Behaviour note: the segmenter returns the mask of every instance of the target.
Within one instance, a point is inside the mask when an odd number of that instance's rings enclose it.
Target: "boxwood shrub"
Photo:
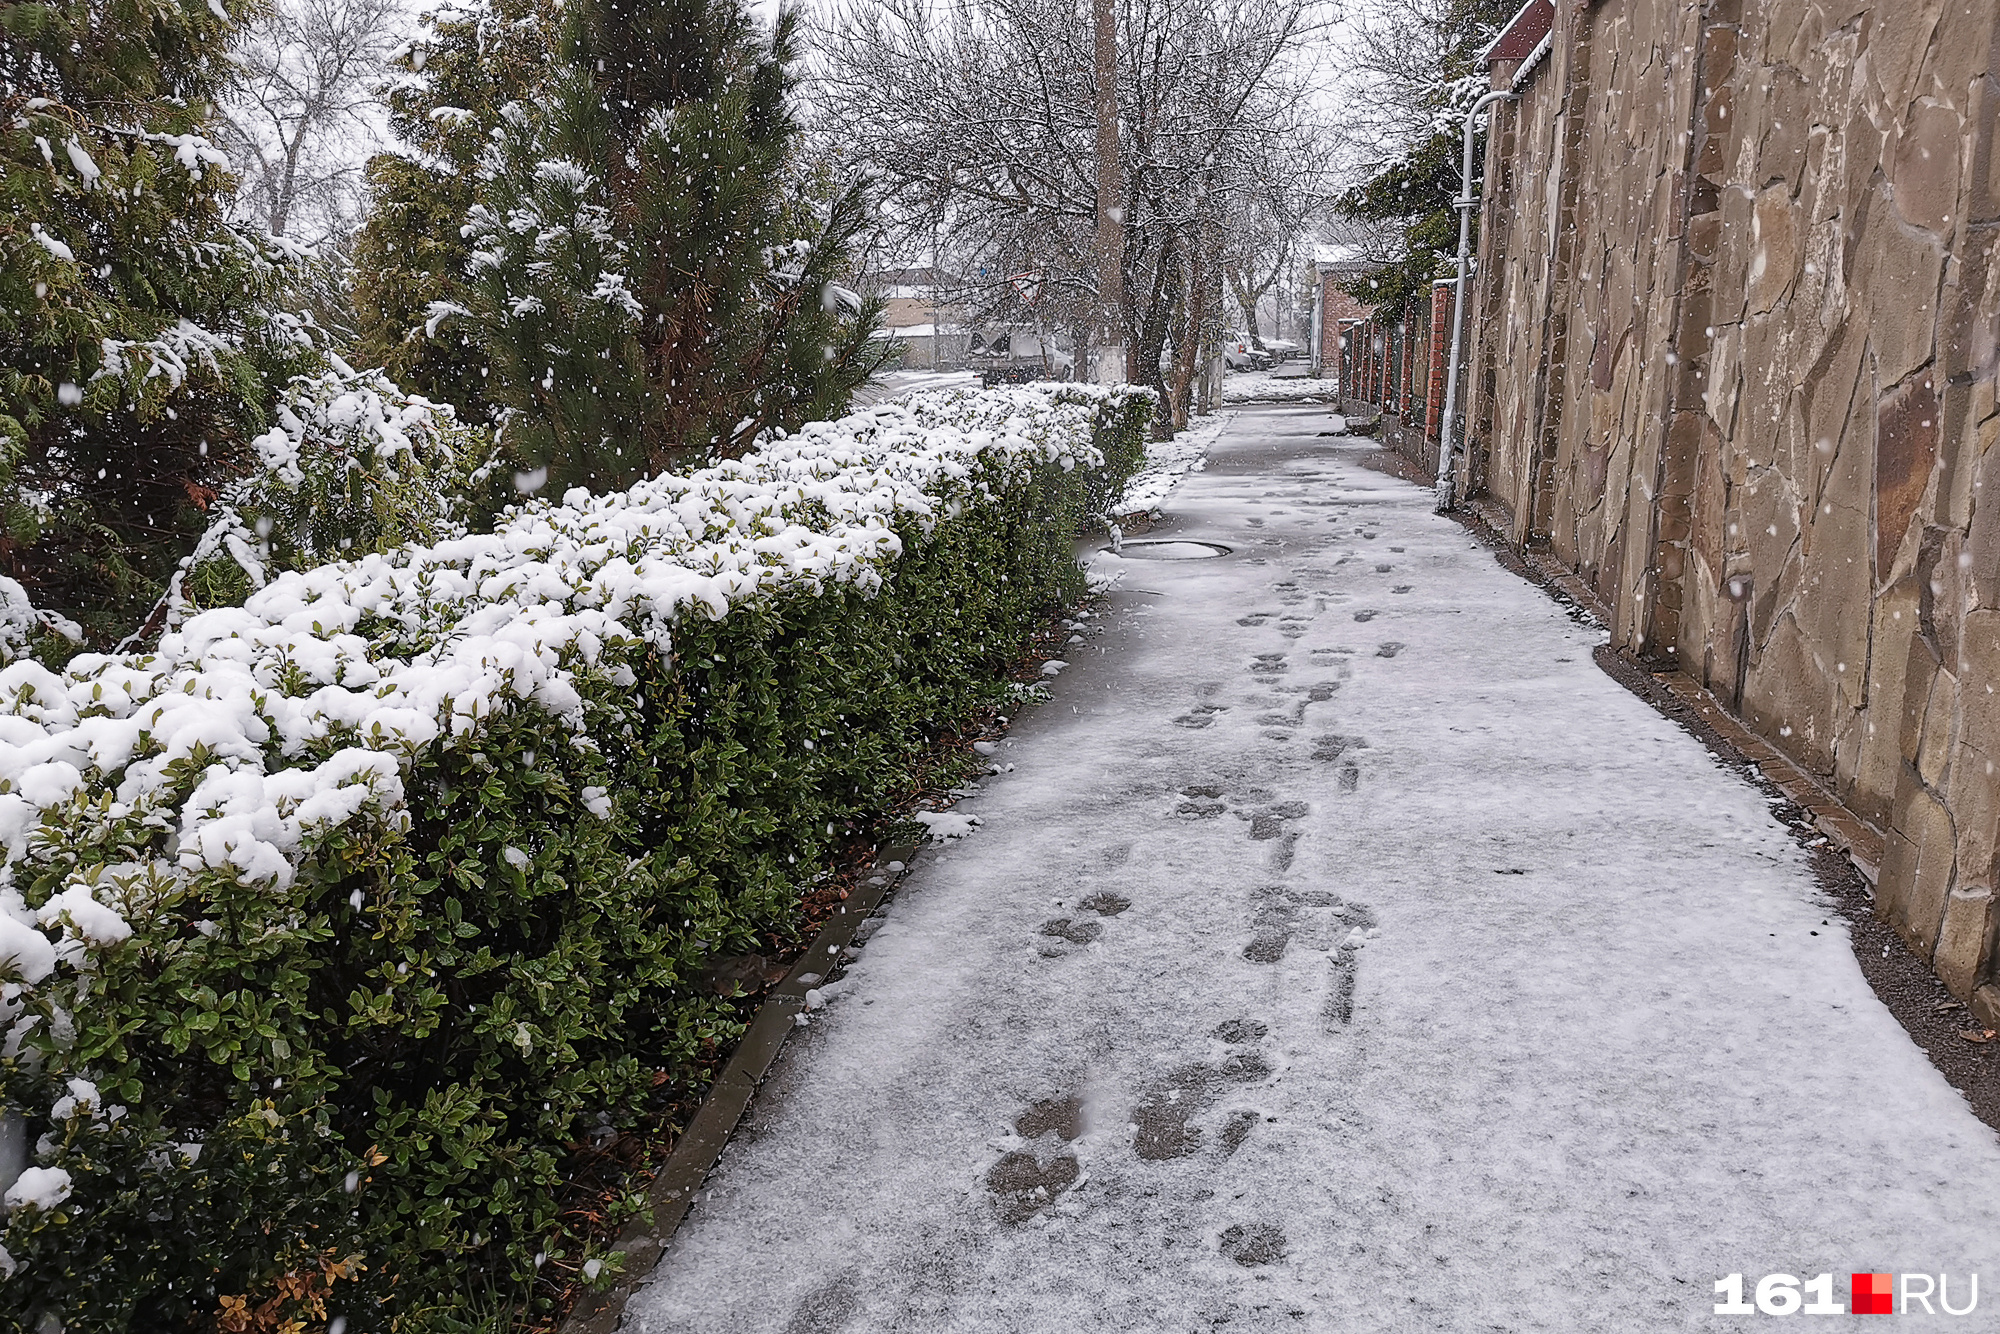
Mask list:
[[[279,578],[243,606],[200,614],[145,657],[84,656],[53,672],[24,657],[0,671],[0,1024],[0,1153],[24,1151],[0,1238],[0,1323],[18,1330],[451,1330],[506,1327],[533,1316],[538,1272],[605,1265],[557,1193],[579,1148],[643,1120],[658,1096],[738,1036],[739,1012],[700,980],[713,960],[750,951],[793,916],[802,887],[848,828],[892,803],[936,733],[986,700],[1043,616],[1081,591],[1071,541],[1141,459],[1153,404],[1143,392],[1070,387],[935,394],[811,428],[746,460],[618,495],[524,507],[493,533]]]

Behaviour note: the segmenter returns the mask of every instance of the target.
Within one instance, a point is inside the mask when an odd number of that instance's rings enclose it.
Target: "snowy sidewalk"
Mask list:
[[[1207,541],[1233,548],[1219,559],[1130,560],[1101,635],[1073,648],[1050,704],[1024,712],[997,759],[1016,768],[961,805],[984,825],[918,865],[832,1002],[792,1042],[625,1326],[651,1332],[782,1331],[1661,1331],[1765,1324],[1710,1313],[1724,1275],[1831,1274],[1845,1303],[1850,1271],[1928,1271],[2000,1281],[2000,1147],[1873,997],[1795,847],[1755,793],[1591,663],[1594,638],[1429,507],[1429,493],[1358,464],[1371,442],[1325,437],[1322,408],[1244,413],[1144,540]],[[2000,1329],[2000,1294],[1982,1290],[1979,1315],[1918,1324]]]

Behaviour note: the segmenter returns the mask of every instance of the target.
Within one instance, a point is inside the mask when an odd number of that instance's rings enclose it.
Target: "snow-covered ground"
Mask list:
[[[1160,506],[1188,474],[1201,468],[1206,454],[1234,417],[1234,413],[1221,413],[1198,421],[1189,430],[1178,433],[1169,439],[1148,442],[1145,463],[1129,482],[1118,514],[1127,515],[1152,510]]]
[[[1744,1319],[1712,1314],[1720,1278],[1829,1274],[1843,1303],[1852,1271],[1948,1272],[1961,1305],[1966,1275],[1986,1265],[1985,1318],[2000,1235],[2000,1147],[1874,998],[1794,845],[1755,791],[1592,665],[1597,639],[1430,508],[1429,492],[1358,465],[1368,441],[1320,438],[1325,411],[1296,408],[1244,413],[1172,499],[1167,524],[1098,563],[1126,571],[1102,618],[1081,621],[1049,703],[1021,715],[953,838],[925,853],[836,994],[789,1047],[625,1327],[645,1331],[1517,1331],[1523,1333],[1739,1329]],[[1146,560],[1145,540],[1229,547],[1216,559]]]
[[[1333,402],[1336,381],[1329,378],[1314,379],[1304,374],[1302,365],[1293,361],[1285,368],[1266,371],[1239,371],[1226,374],[1222,383],[1222,401],[1226,404],[1284,402]]]

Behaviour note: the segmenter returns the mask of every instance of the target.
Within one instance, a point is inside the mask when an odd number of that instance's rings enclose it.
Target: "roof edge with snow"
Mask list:
[[[1483,68],[1502,60],[1527,60],[1545,52],[1539,50],[1552,36],[1555,14],[1554,0],[1527,0],[1523,5],[1480,54],[1476,63]]]

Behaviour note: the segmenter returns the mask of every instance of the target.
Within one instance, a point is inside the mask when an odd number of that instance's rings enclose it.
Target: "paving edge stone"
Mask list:
[[[805,1008],[805,992],[840,965],[839,955],[852,941],[859,926],[907,875],[920,844],[881,847],[874,862],[881,882],[857,886],[838,907],[785,979],[766,997],[740,1043],[650,1185],[648,1213],[630,1227],[615,1247],[626,1255],[625,1269],[614,1287],[586,1293],[561,1325],[562,1334],[612,1334],[620,1327],[629,1299],[648,1279],[705,1182]],[[892,873],[882,869],[899,862],[905,869]]]

